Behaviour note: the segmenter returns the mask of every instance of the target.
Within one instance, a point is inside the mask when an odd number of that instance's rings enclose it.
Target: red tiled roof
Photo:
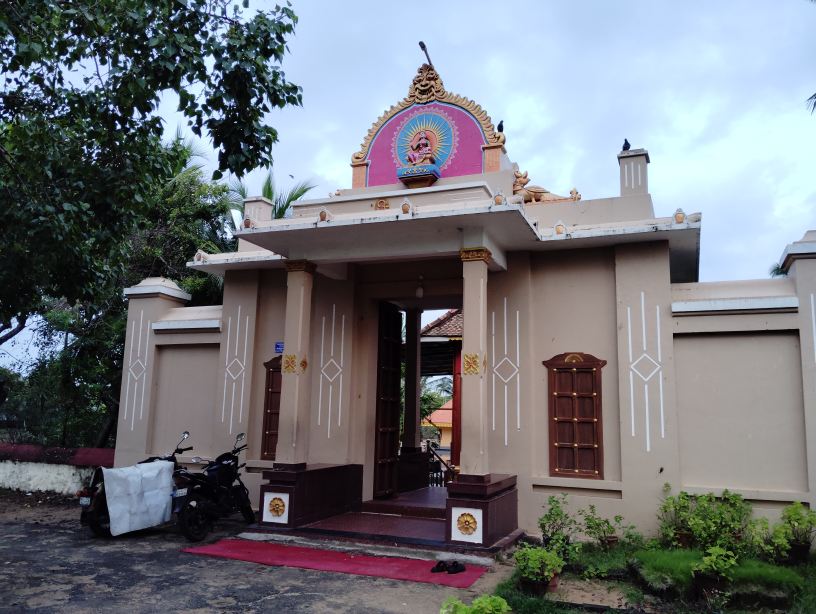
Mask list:
[[[463,333],[463,317],[461,309],[452,309],[424,327],[421,331],[421,336],[428,337],[456,337],[461,338]]]
[[[440,427],[452,425],[452,409],[447,409],[441,408],[436,410],[422,422],[425,423],[431,423],[436,426]]]

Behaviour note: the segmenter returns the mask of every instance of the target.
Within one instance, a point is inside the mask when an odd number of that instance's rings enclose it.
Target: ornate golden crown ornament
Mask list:
[[[352,164],[363,162],[368,154],[369,148],[374,137],[382,126],[395,115],[414,104],[426,104],[434,101],[448,103],[462,108],[474,116],[481,126],[486,138],[488,145],[504,145],[506,138],[504,134],[497,131],[486,111],[482,109],[480,105],[465,97],[453,94],[445,90],[443,82],[433,66],[425,63],[418,70],[409,88],[408,95],[401,101],[387,110],[375,121],[362,142],[360,150],[352,155]]]

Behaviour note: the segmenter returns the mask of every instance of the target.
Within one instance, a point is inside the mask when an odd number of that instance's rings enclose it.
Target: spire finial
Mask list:
[[[430,58],[426,45],[423,41],[419,41],[419,46],[424,53],[427,59],[429,65],[433,68],[433,64]]]

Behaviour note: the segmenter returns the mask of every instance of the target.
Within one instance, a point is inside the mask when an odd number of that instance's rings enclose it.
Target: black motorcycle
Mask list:
[[[205,461],[194,457],[193,462],[207,462],[201,473],[182,469],[177,479],[177,495],[186,490],[186,496],[176,500],[181,502],[178,514],[178,523],[181,531],[189,541],[200,541],[207,535],[216,519],[227,516],[237,511],[241,513],[247,523],[255,522],[255,513],[250,502],[248,490],[242,481],[239,471],[245,464],[239,464],[239,453],[246,449],[247,445],[238,445],[245,437],[245,433],[240,433],[237,437],[232,451],[221,454],[215,460]]]
[[[110,526],[110,520],[104,484],[104,476],[102,468],[98,467],[94,472],[88,486],[77,492],[82,510],[80,518],[81,524],[89,526],[93,534],[98,537],[111,537]],[[184,431],[178,444],[173,452],[165,456],[155,456],[142,460],[139,464],[153,462],[159,460],[174,462],[174,480],[176,479],[180,469],[176,459],[176,455],[192,450],[192,446],[184,448],[179,447],[190,435],[189,431]],[[175,491],[173,497],[178,496]]]

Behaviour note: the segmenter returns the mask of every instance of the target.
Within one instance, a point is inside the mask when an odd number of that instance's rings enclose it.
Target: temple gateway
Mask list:
[[[447,91],[432,64],[420,67],[405,97],[374,122],[351,161],[351,186],[326,198],[296,202],[292,216],[274,220],[272,203],[260,197],[247,199],[237,253],[195,254],[189,267],[223,278],[223,305],[184,307],[189,296],[170,280],[152,277],[126,290],[129,308],[115,465],[128,465],[173,447],[181,430],[190,429],[196,455],[213,457],[228,448],[238,432],[248,433],[246,477],[261,523],[271,529],[382,537],[395,541],[489,549],[498,547],[525,531],[534,533],[548,495],[566,492],[577,507],[593,502],[604,515],[620,514],[646,532],[654,529],[664,483],[693,493],[737,491],[768,515],[794,499],[816,506],[816,230],[784,249],[780,263],[787,276],[753,281],[698,282],[701,215],[678,210],[670,217],[656,217],[648,184],[649,153],[641,148],[617,153],[620,195],[586,201],[575,188],[562,197],[536,185],[508,156],[505,135],[477,103]],[[420,440],[419,378],[439,374],[454,375],[450,452],[443,461]],[[446,309],[459,315],[458,331],[420,335],[421,312]]]

